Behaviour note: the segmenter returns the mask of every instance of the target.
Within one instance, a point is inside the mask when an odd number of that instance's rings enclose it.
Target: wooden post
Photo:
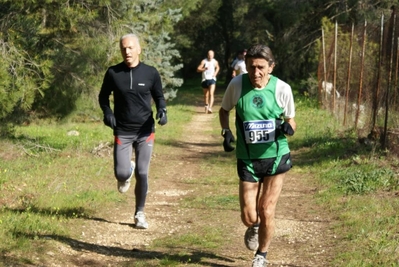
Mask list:
[[[358,94],[357,105],[356,115],[355,122],[355,130],[357,129],[359,117],[360,109],[361,98],[362,94],[363,80],[364,71],[365,53],[366,39],[367,25],[367,21],[365,21],[364,28],[363,36],[362,55],[361,61],[360,78]]]
[[[335,99],[336,85],[336,81],[337,63],[337,47],[338,37],[337,39],[338,31],[338,26],[336,21],[335,23],[335,29],[334,48],[334,62],[333,81],[333,86],[331,94],[332,94],[332,112],[335,113]]]
[[[326,91],[327,76],[326,57],[326,47],[325,43],[324,30],[322,26],[321,28],[321,36],[323,47],[323,52],[322,50],[323,56],[323,66],[324,92],[324,100],[327,101],[327,89]],[[320,90],[319,98],[320,100],[320,105],[318,106],[322,107],[323,99],[323,97]],[[321,88],[323,88],[323,81],[321,84]]]
[[[322,27],[322,37],[323,57],[323,66],[324,84],[324,96],[326,102],[327,100],[326,84],[327,82],[327,70],[326,66],[325,43],[324,29]],[[323,84],[322,82],[322,86],[323,88]],[[322,97],[321,98],[322,100]]]
[[[375,128],[376,120],[377,120],[378,106],[378,101],[380,92],[381,82],[381,71],[383,64],[383,45],[384,25],[384,16],[382,13],[381,20],[380,36],[380,40],[379,47],[380,47],[379,52],[379,61],[377,77],[377,86],[373,102],[373,114],[372,119],[371,130]]]
[[[384,128],[384,132],[382,136],[382,147],[384,150],[387,146],[387,130],[389,111],[389,99],[390,89],[392,85],[392,76],[393,56],[394,46],[395,34],[396,14],[394,14],[393,18],[392,35],[392,39],[390,55],[389,73],[388,80],[388,85],[386,90],[385,105],[385,113]]]
[[[350,40],[349,57],[347,75],[346,94],[345,100],[344,113],[344,119],[343,124],[345,127],[346,123],[347,113],[347,109],[349,98],[350,83],[351,73],[352,58],[353,48],[354,30],[354,24],[352,23],[351,37]]]
[[[397,38],[397,42],[396,55],[395,74],[395,79],[393,87],[393,95],[392,100],[393,98],[392,106],[395,107],[396,107],[398,95],[398,76],[399,58],[399,38]]]

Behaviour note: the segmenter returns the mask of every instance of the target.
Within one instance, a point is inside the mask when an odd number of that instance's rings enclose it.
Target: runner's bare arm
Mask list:
[[[220,124],[222,129],[227,129],[231,128],[229,126],[229,116],[230,112],[225,110],[222,108],[220,108],[219,112],[219,116]]]
[[[218,61],[217,60],[215,66],[215,70],[214,77],[216,78],[217,75],[220,69]]]
[[[197,68],[197,72],[204,72],[206,69],[205,64],[205,60],[202,60],[200,64],[199,64]]]

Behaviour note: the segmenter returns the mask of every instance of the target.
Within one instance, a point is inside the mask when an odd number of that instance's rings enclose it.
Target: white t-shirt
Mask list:
[[[245,60],[239,60],[239,62],[238,60],[233,68],[236,72],[236,76],[239,75],[246,73],[247,73],[246,67]]]
[[[237,58],[235,58],[231,64],[232,65],[230,65],[232,69],[233,67],[233,70],[236,63],[237,63],[239,59]]]
[[[214,58],[209,61],[207,58],[203,60],[205,61],[205,66],[203,66],[207,68],[207,70],[203,72],[202,73],[202,81],[206,80],[210,80],[212,79],[216,81],[215,73],[216,65],[216,61]]]

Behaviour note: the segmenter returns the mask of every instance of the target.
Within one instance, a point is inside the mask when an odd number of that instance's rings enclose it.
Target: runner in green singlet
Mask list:
[[[219,114],[224,140],[223,144],[225,151],[231,151],[235,148],[230,144],[235,141],[229,126],[229,115],[231,110],[236,109],[235,123],[237,139],[236,146],[237,170],[240,180],[239,193],[242,221],[248,228],[244,236],[244,240],[247,248],[256,252],[252,263],[252,267],[262,267],[267,265],[266,255],[274,233],[275,225],[274,221],[276,205],[282,189],[285,174],[292,166],[287,136],[293,135],[296,128],[295,117],[295,107],[291,87],[286,83],[271,74],[275,64],[274,58],[269,47],[262,45],[255,45],[248,50],[245,61],[248,73],[234,77],[229,84],[225,92]]]

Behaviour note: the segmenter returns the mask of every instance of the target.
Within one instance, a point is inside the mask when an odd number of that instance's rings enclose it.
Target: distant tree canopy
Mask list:
[[[0,81],[0,119],[12,116],[18,118],[25,114],[34,112],[40,116],[63,117],[75,110],[77,101],[83,98],[92,99],[92,107],[96,107],[96,100],[103,76],[108,66],[122,61],[118,43],[120,37],[127,33],[139,34],[143,50],[142,60],[155,67],[160,71],[165,91],[180,87],[183,80],[175,75],[182,67],[180,60],[180,54],[170,36],[176,23],[182,18],[181,9],[168,8],[164,0],[136,0],[132,1],[112,0],[59,1],[3,0],[0,6]]]
[[[364,1],[352,0],[343,1],[321,0],[298,1],[288,0],[211,0],[128,0],[0,0],[0,119],[21,118],[25,115],[48,116],[56,118],[62,118],[75,111],[77,107],[89,110],[98,109],[97,96],[106,67],[121,61],[118,43],[120,36],[127,33],[137,33],[140,37],[143,48],[142,60],[147,63],[156,67],[160,72],[166,93],[175,91],[186,78],[199,77],[195,69],[208,50],[213,49],[222,69],[222,75],[227,73],[228,66],[237,51],[257,43],[263,43],[271,47],[277,60],[276,74],[284,80],[295,81],[306,79],[317,70],[317,57],[316,44],[321,35],[321,24],[323,18],[345,25],[362,22],[366,19],[370,21],[378,20],[380,13],[389,11],[396,0]]]
[[[238,50],[260,43],[270,46],[276,58],[277,64],[274,73],[286,80],[297,81],[308,78],[309,74],[317,72],[318,51],[314,48],[321,35],[322,18],[326,18],[343,26],[347,25],[349,30],[352,23],[363,23],[366,19],[370,22],[378,22],[381,13],[389,13],[392,5],[397,4],[396,0],[365,0],[361,1],[355,0],[336,1],[328,0],[310,0],[306,1],[290,0],[256,0],[252,1],[240,0],[219,0],[209,1],[203,0],[197,8],[179,22],[175,32],[178,48],[181,52],[184,64],[183,72],[186,78],[196,76],[195,68],[209,49],[215,50],[215,57],[221,64],[224,73]]]

